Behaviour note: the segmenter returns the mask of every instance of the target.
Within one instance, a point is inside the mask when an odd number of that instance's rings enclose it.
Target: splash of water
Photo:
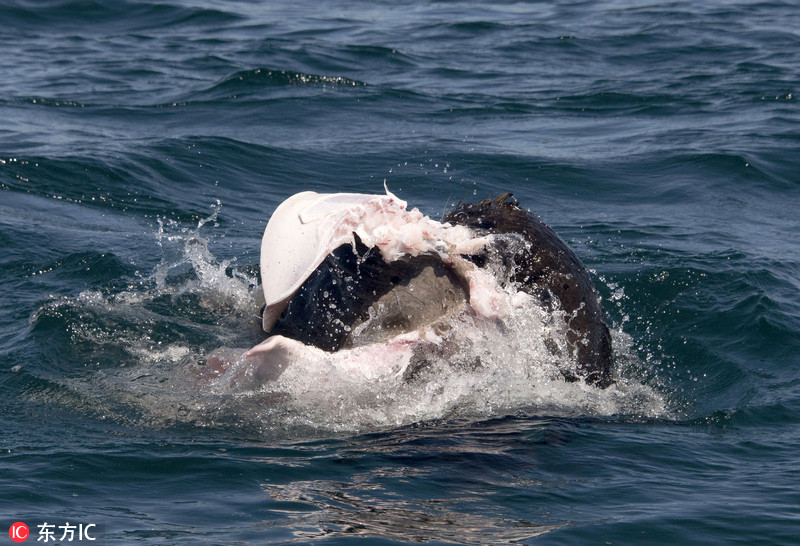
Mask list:
[[[445,341],[452,350],[447,354],[431,355],[428,365],[411,379],[398,373],[369,378],[338,369],[329,352],[314,360],[294,362],[279,379],[248,390],[215,389],[206,361],[209,354],[222,348],[249,347],[261,340],[257,318],[257,276],[230,260],[218,261],[209,249],[209,228],[214,228],[221,206],[218,201],[211,214],[191,228],[160,219],[155,237],[163,255],[150,276],[119,291],[89,291],[46,304],[39,314],[60,317],[68,323],[73,346],[80,346],[81,357],[90,361],[110,352],[120,355],[113,363],[105,362],[77,379],[60,378],[67,387],[95,400],[94,406],[107,416],[153,427],[180,425],[229,428],[261,434],[290,430],[362,431],[451,418],[482,419],[511,414],[653,418],[670,416],[665,396],[637,379],[634,365],[621,365],[616,384],[606,389],[565,381],[559,372],[566,350],[556,351],[545,340],[562,339],[566,321],[558,312],[548,313],[534,305],[524,307],[503,322],[462,317],[455,321]],[[613,334],[618,362],[629,363],[637,358],[621,328]]]

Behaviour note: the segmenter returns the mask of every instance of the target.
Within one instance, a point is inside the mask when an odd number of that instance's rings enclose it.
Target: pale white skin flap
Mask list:
[[[261,249],[261,276],[266,305],[263,315],[263,330],[269,331],[285,308],[292,296],[332,250],[331,245],[335,248],[353,237],[348,233],[337,241],[335,235],[337,221],[348,211],[358,207],[377,196],[361,194],[334,194],[322,195],[309,191],[296,194],[283,202],[272,215],[264,232]]]
[[[427,328],[422,330],[399,335],[387,342],[343,350],[336,353],[327,353],[319,349],[280,335],[274,335],[247,351],[237,359],[225,378],[247,388],[256,388],[268,380],[275,380],[294,362],[324,362],[340,372],[369,379],[401,374],[407,368],[412,352],[410,348],[422,341],[430,342],[438,340],[433,332]]]
[[[263,331],[270,331],[291,298],[303,283],[332,251],[346,243],[354,244],[354,232],[367,247],[378,247],[385,261],[390,262],[404,255],[415,256],[425,253],[435,253],[446,259],[455,254],[473,252],[486,242],[481,239],[476,239],[467,227],[439,223],[423,215],[418,209],[406,210],[407,203],[388,192],[384,195],[346,193],[324,194],[309,191],[296,194],[282,203],[276,210],[269,221],[264,233],[261,250],[261,274],[266,306],[262,318]]]

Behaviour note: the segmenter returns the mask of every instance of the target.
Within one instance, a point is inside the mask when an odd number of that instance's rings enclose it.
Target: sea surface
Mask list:
[[[0,7],[0,544],[13,543],[4,533],[17,521],[30,527],[29,543],[138,544],[405,544],[798,544],[800,522],[800,8],[788,1],[321,2],[4,0]],[[222,347],[247,347],[261,340],[256,317],[261,233],[278,204],[297,191],[384,193],[383,186],[436,220],[456,203],[509,193],[556,230],[589,268],[606,310],[615,348],[617,384],[607,389],[526,378],[510,367],[536,365],[536,354],[520,349],[490,371],[443,374],[414,390],[376,382],[283,385],[286,391],[216,392],[200,381],[207,356]],[[70,537],[66,525],[82,526],[96,541]]]

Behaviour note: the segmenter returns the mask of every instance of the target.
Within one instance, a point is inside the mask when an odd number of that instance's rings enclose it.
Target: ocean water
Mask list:
[[[792,1],[339,2],[163,1],[9,0],[0,7],[0,524],[27,523],[34,543],[44,523],[56,526],[50,541],[70,542],[59,525],[87,525],[99,544],[424,543],[455,544],[793,544],[800,535],[800,242],[800,12]],[[510,193],[557,231],[589,268],[608,314],[616,355],[617,385],[606,390],[531,377],[522,369],[537,360],[535,331],[521,328],[513,341],[497,335],[484,341],[503,358],[490,370],[435,375],[416,388],[384,382],[297,382],[254,392],[219,392],[201,381],[204,359],[219,347],[246,347],[260,340],[255,320],[260,238],[270,214],[285,197],[302,190],[382,193],[384,186],[435,219],[456,202]]]

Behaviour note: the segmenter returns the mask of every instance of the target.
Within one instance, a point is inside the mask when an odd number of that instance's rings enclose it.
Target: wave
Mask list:
[[[98,27],[104,32],[116,29],[127,33],[164,27],[199,26],[212,26],[239,21],[242,17],[234,13],[210,8],[188,7],[178,4],[147,2],[131,2],[123,0],[112,2],[85,0],[48,0],[36,2],[13,1],[4,3],[0,8],[0,15],[7,24],[14,24],[17,28],[32,29],[38,28],[44,31],[53,32],[71,30],[79,30],[84,33]]]
[[[322,89],[329,88],[354,87],[366,87],[367,83],[339,76],[328,76],[292,71],[263,69],[254,69],[236,72],[209,88],[194,93],[182,100],[188,102],[229,98],[239,98],[253,95],[265,91],[287,87],[318,87]]]

